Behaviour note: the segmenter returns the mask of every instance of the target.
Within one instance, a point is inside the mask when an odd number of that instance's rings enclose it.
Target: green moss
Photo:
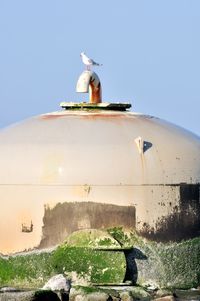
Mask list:
[[[91,232],[88,237],[88,232],[72,236],[72,239],[61,245],[55,250],[49,253],[42,252],[37,254],[31,253],[27,255],[10,256],[6,258],[0,256],[0,286],[10,286],[30,288],[40,287],[52,276],[59,273],[63,273],[69,275],[75,273],[78,278],[94,283],[121,283],[124,279],[126,264],[124,254],[117,249],[124,248],[133,247],[139,249],[146,257],[146,259],[135,258],[138,271],[138,279],[137,283],[146,287],[185,288],[197,287],[200,283],[200,238],[196,238],[178,243],[171,243],[165,244],[152,242],[140,237],[134,232],[126,232],[121,228],[108,229],[108,236],[104,231]],[[110,247],[110,241],[114,251],[110,250],[102,250]],[[87,240],[90,246],[89,249],[84,245]],[[116,241],[117,250],[113,245],[114,238]],[[76,246],[75,241],[79,241],[78,236],[81,242]],[[73,242],[70,246],[69,241]],[[91,241],[94,240],[94,245]]]
[[[85,230],[82,230],[73,232],[67,239],[65,243],[66,244],[70,246],[78,247],[97,248],[119,248],[120,244],[110,235],[105,231],[94,229],[89,229]]]
[[[120,243],[122,247],[127,246],[131,246],[140,250],[147,258],[146,260],[135,259],[138,270],[138,284],[149,286],[156,286],[174,288],[185,288],[185,289],[198,286],[200,282],[200,238],[196,238],[181,242],[182,243],[158,243],[150,241],[139,236],[134,231],[130,232],[124,232],[122,227],[107,230],[110,234]]]
[[[0,258],[0,286],[9,285],[13,285],[23,287],[34,287],[41,284],[48,279],[52,272],[50,261],[51,253],[42,253],[38,254],[22,255],[15,256],[11,256],[6,259]]]
[[[138,286],[134,287],[133,286],[130,290],[130,296],[137,300],[150,300],[151,298],[150,294],[143,288]]]
[[[125,247],[131,247],[132,245],[132,241],[129,236],[130,235],[127,235],[124,231],[122,227],[113,227],[115,228],[111,228],[107,230],[110,235],[122,246]]]
[[[52,255],[52,264],[54,269],[58,273],[64,273],[62,272],[68,273],[76,271],[79,276],[83,277],[89,281],[93,283],[105,283],[122,282],[124,276],[125,270],[125,260],[123,254],[119,252],[100,251],[86,248],[74,247],[70,247],[67,245],[61,245]]]

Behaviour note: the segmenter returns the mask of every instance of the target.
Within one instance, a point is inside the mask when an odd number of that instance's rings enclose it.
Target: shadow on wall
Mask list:
[[[126,271],[125,276],[123,281],[124,283],[128,281],[130,281],[132,285],[136,285],[138,277],[138,270],[137,265],[135,259],[146,260],[147,260],[147,256],[140,251],[140,250],[136,248],[132,248],[123,251],[125,256],[126,262]]]

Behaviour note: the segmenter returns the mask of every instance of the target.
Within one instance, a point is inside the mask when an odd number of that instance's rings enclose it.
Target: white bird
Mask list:
[[[85,64],[88,71],[89,69],[90,71],[90,67],[93,66],[101,66],[103,65],[96,62],[92,59],[87,56],[84,52],[81,52],[80,56],[81,56],[83,64]]]

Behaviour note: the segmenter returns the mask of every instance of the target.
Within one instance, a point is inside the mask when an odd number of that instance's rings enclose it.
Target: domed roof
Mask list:
[[[76,110],[49,113],[34,117],[0,131],[0,167],[0,184],[24,184],[73,185],[77,184],[104,185],[126,185],[159,184],[196,183],[200,181],[200,168],[199,164],[200,158],[200,139],[190,132],[160,119],[150,116],[135,113],[98,110]]]

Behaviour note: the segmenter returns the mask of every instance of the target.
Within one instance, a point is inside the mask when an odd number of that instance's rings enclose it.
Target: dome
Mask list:
[[[157,241],[177,241],[199,235],[200,217],[199,194],[200,172],[200,138],[190,132],[158,118],[126,111],[108,110],[99,107],[95,109],[74,109],[44,114],[29,119],[4,129],[0,131],[0,195],[2,207],[0,214],[0,231],[1,241],[0,252],[5,254],[33,248],[42,248],[56,245],[75,231],[83,229],[104,229],[118,226],[122,226],[126,229],[134,229],[141,235]]]

